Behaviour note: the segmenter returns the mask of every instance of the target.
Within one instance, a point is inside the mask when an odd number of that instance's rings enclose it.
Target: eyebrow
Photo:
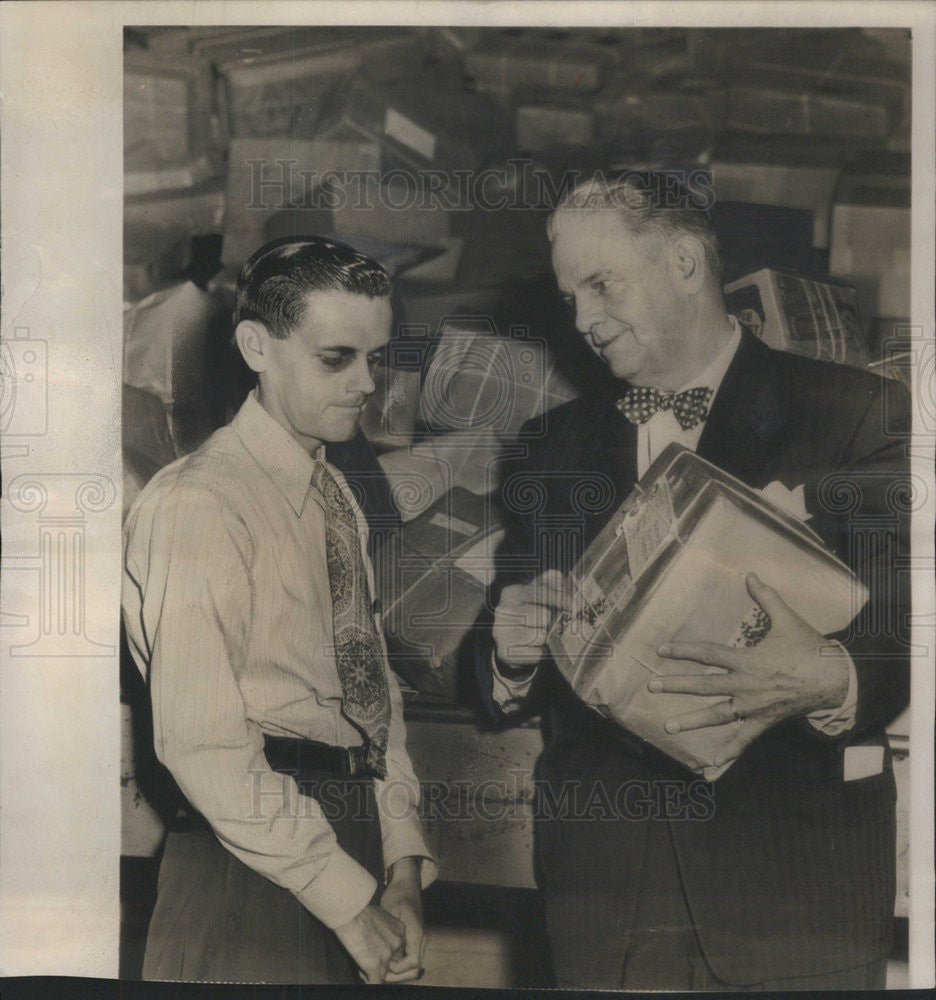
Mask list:
[[[608,268],[604,268],[595,271],[587,276],[576,282],[576,288],[585,286],[600,278],[613,274],[612,270]],[[565,300],[571,301],[574,297],[574,292],[567,290],[563,287],[559,286],[560,295]]]
[[[361,349],[348,346],[338,345],[331,345],[329,346],[323,346],[318,349],[318,353],[332,353],[337,354],[343,357],[350,357],[359,354]],[[372,350],[365,353],[369,355],[384,353],[388,345],[384,344]]]
[[[596,280],[601,279],[613,273],[610,268],[604,268],[595,271],[583,279],[578,283],[580,288],[583,285],[589,284]]]

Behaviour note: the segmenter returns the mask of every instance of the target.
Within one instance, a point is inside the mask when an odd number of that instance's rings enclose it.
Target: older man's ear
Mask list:
[[[708,270],[704,246],[699,240],[690,235],[683,235],[672,246],[670,260],[675,281],[688,294],[696,294],[704,287]]]

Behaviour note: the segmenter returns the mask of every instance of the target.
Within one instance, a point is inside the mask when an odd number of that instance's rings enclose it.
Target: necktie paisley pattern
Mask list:
[[[674,394],[664,394],[653,388],[645,387],[631,387],[617,402],[618,409],[630,422],[638,425],[646,422],[659,411],[672,409],[673,413],[683,430],[690,430],[706,419],[714,392],[710,387],[696,387]]]
[[[316,462],[311,484],[323,495],[326,515],[326,552],[333,607],[333,628],[336,663],[342,690],[342,713],[364,734],[367,769],[377,777],[386,778],[386,753],[391,712],[388,686],[383,661],[383,650],[372,610],[354,510],[323,462]]]

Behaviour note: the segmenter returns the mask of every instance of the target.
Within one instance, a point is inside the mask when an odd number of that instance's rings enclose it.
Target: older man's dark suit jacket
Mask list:
[[[904,451],[910,424],[908,395],[900,385],[854,369],[777,352],[746,333],[715,399],[697,452],[756,489],[778,480],[790,489],[803,483],[812,526],[867,584],[872,598],[843,640],[855,662],[858,679],[857,725],[842,738],[824,736],[803,719],[785,721],[760,737],[717,782],[670,794],[671,807],[661,806],[659,782],[691,780],[688,772],[578,702],[549,660],[541,667],[527,702],[530,711],[543,711],[548,740],[536,774],[550,798],[540,795],[536,855],[557,966],[587,962],[596,983],[613,982],[620,969],[637,895],[648,822],[668,822],[696,936],[714,974],[727,983],[740,984],[846,969],[871,962],[888,952],[895,890],[895,788],[888,751],[883,772],[846,783],[842,778],[845,747],[855,744],[885,745],[884,727],[906,706],[909,688],[906,612],[906,513],[910,503]],[[636,478],[636,432],[607,399],[585,396],[552,411],[520,435],[528,454],[505,469],[500,496],[509,525],[494,591],[555,565],[565,569],[629,493]],[[632,803],[646,803],[621,821],[585,820],[562,808],[562,792],[579,783],[578,807],[602,815],[593,793],[596,780],[612,791],[633,782]]]

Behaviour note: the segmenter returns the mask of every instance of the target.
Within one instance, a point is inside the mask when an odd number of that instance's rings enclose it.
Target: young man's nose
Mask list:
[[[369,364],[365,361],[362,363],[354,366],[352,379],[350,387],[352,391],[368,396],[374,392],[376,385],[373,373]]]

